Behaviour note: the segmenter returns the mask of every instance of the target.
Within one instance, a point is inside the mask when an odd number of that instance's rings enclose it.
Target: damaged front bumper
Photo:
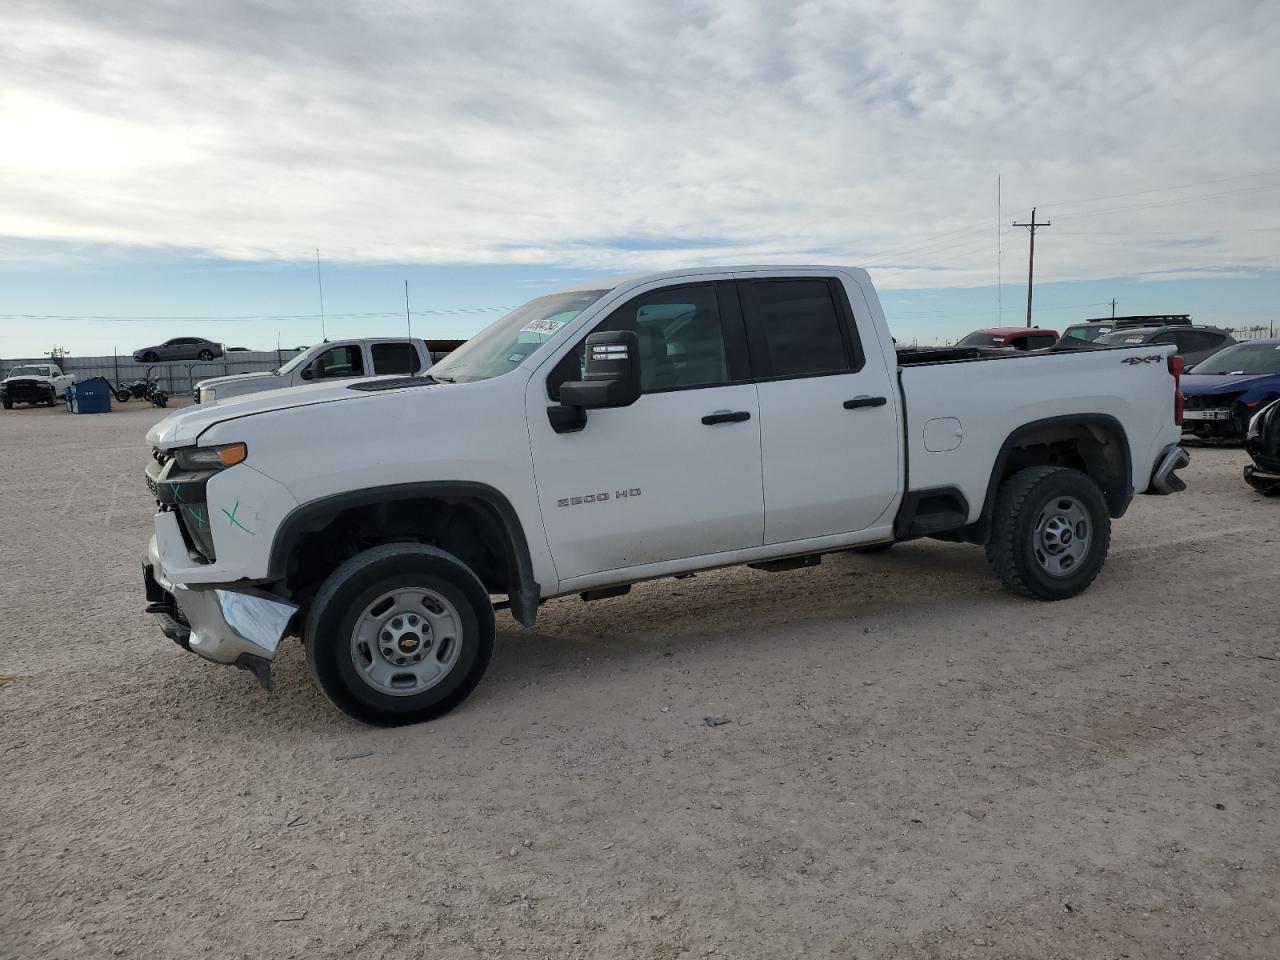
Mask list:
[[[1280,469],[1265,469],[1262,465],[1252,464],[1244,468],[1243,475],[1246,482],[1257,491],[1266,495],[1273,495],[1280,494]]]
[[[155,561],[154,551],[149,551],[149,557],[142,563],[148,612],[158,617],[162,632],[184,648],[212,662],[240,667],[253,673],[265,688],[270,689],[270,665],[298,610],[297,605],[257,590],[220,588],[192,589],[169,581]]]

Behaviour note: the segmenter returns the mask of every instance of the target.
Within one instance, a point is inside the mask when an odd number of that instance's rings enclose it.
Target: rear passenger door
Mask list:
[[[372,373],[377,376],[392,374],[409,375],[418,373],[424,368],[418,351],[413,344],[401,341],[397,342],[375,342],[371,344]]]
[[[765,544],[771,544],[848,533],[883,525],[900,489],[896,384],[867,318],[866,350],[842,280],[831,276],[742,278],[738,284],[746,320],[753,376],[757,380],[765,509]]]

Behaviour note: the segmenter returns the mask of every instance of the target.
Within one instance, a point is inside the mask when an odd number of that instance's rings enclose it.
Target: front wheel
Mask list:
[[[1085,474],[1073,469],[1046,466],[1025,468],[1003,482],[997,497],[991,535],[985,549],[991,569],[1011,591],[1030,598],[1050,601],[1075,597],[1094,581],[1105,562],[1110,540],[1110,516],[1100,488]]]
[[[495,629],[493,610],[486,588],[470,569],[450,553],[422,544],[397,543],[375,547],[347,560],[324,581],[311,606],[303,635],[310,672],[328,699],[344,713],[363,722],[386,727],[421,722],[445,714],[467,698],[485,672],[492,653]]]

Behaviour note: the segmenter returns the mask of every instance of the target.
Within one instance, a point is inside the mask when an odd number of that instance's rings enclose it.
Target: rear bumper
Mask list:
[[[257,590],[212,588],[195,590],[168,581],[151,556],[143,562],[144,589],[148,603],[146,610],[157,617],[163,634],[184,648],[212,662],[238,666],[253,671],[265,685],[269,683],[269,666],[298,609],[297,605]]]
[[[1164,449],[1155,464],[1147,493],[1165,495],[1180,492],[1186,489],[1186,482],[1176,475],[1176,471],[1186,467],[1190,461],[1190,454],[1176,443]]]

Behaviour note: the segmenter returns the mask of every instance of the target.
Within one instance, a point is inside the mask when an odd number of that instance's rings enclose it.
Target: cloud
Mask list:
[[[1267,4],[1132,3],[1090,6],[1087,17],[1074,5],[831,2],[610,2],[327,5],[236,0],[132,4],[35,0],[6,4],[0,14],[0,232],[13,244],[52,240],[186,249],[225,259],[305,259],[319,246],[331,261],[520,262],[624,271],[705,262],[818,261],[870,264],[879,282],[898,287],[989,284],[996,274],[996,175],[1004,176],[1004,274],[1021,272],[1027,234],[1006,225],[1035,206],[1055,224],[1037,235],[1037,278],[1050,281],[1226,266],[1247,269],[1280,267],[1280,253],[1265,229],[1280,215],[1280,126],[1258,122],[1272,113],[1280,24]]]

